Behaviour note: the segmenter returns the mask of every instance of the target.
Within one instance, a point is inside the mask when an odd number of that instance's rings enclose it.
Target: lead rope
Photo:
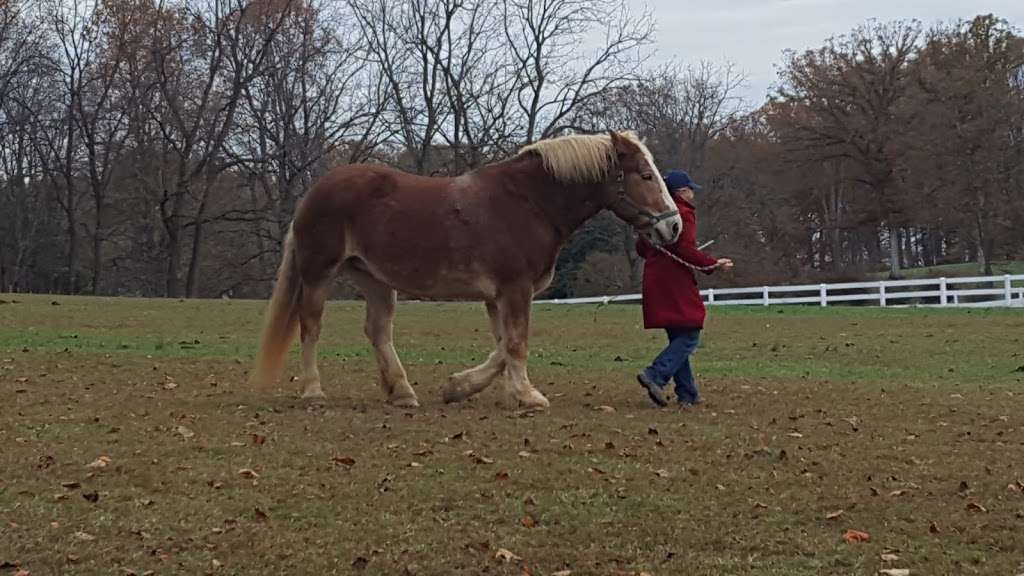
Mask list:
[[[652,247],[668,256],[673,260],[682,265],[695,271],[706,272],[716,269],[719,265],[717,263],[709,266],[698,266],[685,261],[680,258],[663,247],[652,244]]]

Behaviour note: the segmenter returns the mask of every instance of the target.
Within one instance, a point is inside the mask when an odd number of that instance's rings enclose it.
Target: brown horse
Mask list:
[[[525,147],[512,158],[453,178],[420,177],[379,165],[346,165],[330,171],[313,186],[297,209],[285,246],[251,381],[259,387],[275,382],[297,328],[301,331],[303,398],[323,397],[316,354],[324,302],[336,276],[343,272],[357,284],[366,299],[365,332],[375,350],[383,389],[391,405],[413,408],[419,404],[391,340],[397,290],[417,297],[484,300],[497,347],[483,364],[451,376],[442,394],[446,402],[459,401],[481,391],[502,375],[506,400],[514,407],[547,408],[548,400],[530,384],[527,375],[528,327],[532,297],[550,285],[559,249],[579,226],[603,209],[610,209],[659,246],[676,241],[683,223],[647,149],[631,132],[605,135],[579,135],[541,141]]]

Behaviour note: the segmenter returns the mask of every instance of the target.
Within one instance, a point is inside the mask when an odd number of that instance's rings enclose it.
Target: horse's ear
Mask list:
[[[612,146],[616,154],[616,157],[621,160],[627,153],[627,147],[624,138],[617,132],[610,129],[608,133],[611,140]]]

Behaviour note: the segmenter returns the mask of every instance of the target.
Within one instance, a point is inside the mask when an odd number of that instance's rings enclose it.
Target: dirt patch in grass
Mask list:
[[[443,379],[489,352],[485,321],[478,307],[412,304],[400,306],[397,342],[424,407],[410,412],[382,406],[371,353],[362,341],[358,306],[333,306],[325,326],[324,405],[305,404],[287,387],[261,396],[243,386],[261,305],[246,303],[65,299],[56,307],[49,300],[4,296],[21,302],[0,308],[0,471],[0,571],[23,569],[35,574],[185,573],[192,574],[553,574],[876,574],[882,568],[909,568],[912,574],[1015,574],[1024,570],[1024,417],[1021,413],[1020,335],[1024,315],[847,310],[715,311],[696,361],[707,403],[696,409],[654,410],[630,377],[658,349],[660,335],[640,331],[636,308],[537,308],[531,378],[554,404],[548,413],[524,416],[498,409],[491,390],[463,405],[446,406],[439,399]],[[844,541],[847,529],[869,534],[867,542]]]

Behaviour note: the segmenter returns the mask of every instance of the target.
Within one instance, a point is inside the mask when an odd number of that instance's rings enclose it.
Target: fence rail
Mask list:
[[[823,307],[839,303],[876,303],[881,306],[994,307],[1024,307],[1024,274],[1013,275],[962,277],[825,284],[816,284],[707,289],[700,292],[707,305],[754,305],[817,304]],[[642,300],[641,294],[622,295],[561,299],[539,300],[538,303],[571,304],[633,302]]]

